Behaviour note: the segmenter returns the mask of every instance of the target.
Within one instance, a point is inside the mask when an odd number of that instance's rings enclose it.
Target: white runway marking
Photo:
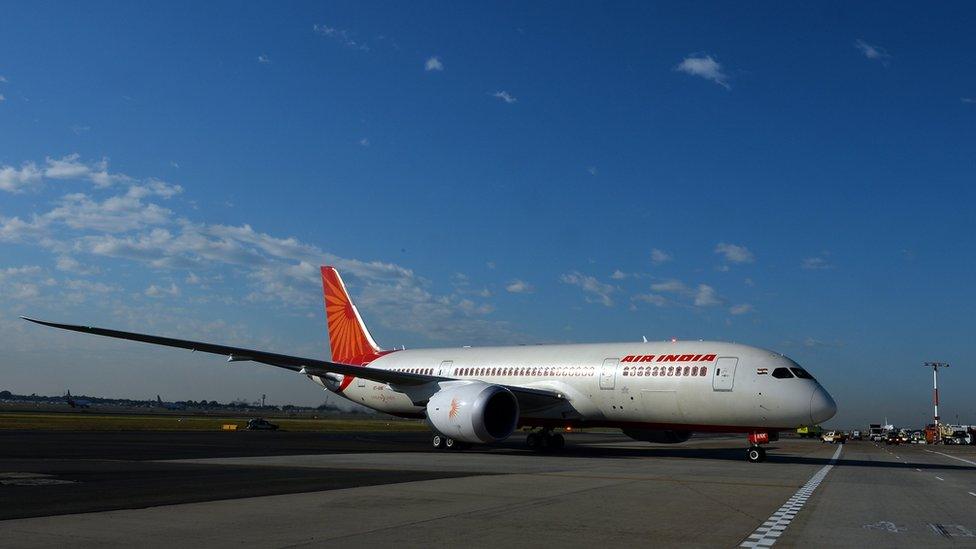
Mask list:
[[[941,477],[937,476],[935,478],[941,481],[943,481],[945,480]]]
[[[920,472],[922,471],[918,468],[914,469],[918,472]]]
[[[936,451],[926,450],[926,452],[938,454],[952,459],[966,463],[971,465],[976,466],[976,462],[961,458],[948,454]]]
[[[782,506],[772,515],[744,541],[738,546],[747,548],[758,547],[771,547],[785,530],[835,464],[844,446],[838,446],[829,463],[821,469],[814,475]]]
[[[970,494],[968,495],[975,496],[976,496],[976,493],[972,492],[967,492]]]

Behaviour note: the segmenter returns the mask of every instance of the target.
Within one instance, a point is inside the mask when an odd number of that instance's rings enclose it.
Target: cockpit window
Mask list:
[[[783,367],[774,369],[771,375],[776,378],[783,379],[790,378],[794,377],[787,368]]]
[[[802,368],[789,368],[798,378],[805,379],[814,379],[812,375],[811,375]]]

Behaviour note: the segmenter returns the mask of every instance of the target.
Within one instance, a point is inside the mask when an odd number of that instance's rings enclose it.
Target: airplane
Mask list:
[[[63,398],[70,407],[75,408],[90,408],[92,404],[91,400],[84,399],[80,399],[74,398],[71,394],[69,389],[66,394]]]
[[[157,406],[161,407],[167,410],[186,410],[186,403],[170,402],[165,402],[161,400],[161,396],[157,394],[157,398],[156,402]]]
[[[431,443],[434,448],[461,449],[473,444],[489,444],[505,440],[518,428],[529,428],[526,444],[536,450],[561,448],[565,441],[555,428],[613,427],[635,440],[662,443],[685,443],[696,432],[746,433],[749,444],[745,457],[753,463],[765,460],[764,444],[777,439],[780,431],[792,430],[798,424],[819,424],[835,416],[837,407],[832,397],[804,368],[782,354],[746,345],[713,341],[683,341],[414,349],[383,349],[374,341],[335,267],[322,266],[321,273],[332,361],[273,353],[257,350],[100,328],[56,323],[24,317],[27,321],[56,328],[228,356],[227,362],[251,361],[295,371],[332,392],[358,404],[399,417],[425,419],[433,431]]]

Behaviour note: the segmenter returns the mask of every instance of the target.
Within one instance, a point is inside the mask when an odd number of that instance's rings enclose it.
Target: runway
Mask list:
[[[740,437],[694,439],[681,445],[651,445],[612,434],[569,434],[569,448],[558,454],[535,454],[523,449],[519,436],[497,448],[459,452],[432,451],[423,433],[391,433],[28,432],[0,431],[0,547],[83,546],[170,546],[174,544],[217,546],[476,546],[626,546],[641,545],[735,547],[741,544],[779,547],[879,545],[884,547],[976,545],[976,447],[879,446],[865,441],[835,447],[814,441],[784,440],[770,445],[766,463],[748,464]]]

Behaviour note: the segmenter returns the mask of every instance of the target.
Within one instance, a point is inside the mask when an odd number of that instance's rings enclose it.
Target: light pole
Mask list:
[[[938,408],[939,403],[938,386],[938,368],[948,368],[950,364],[943,362],[924,362],[923,366],[933,368],[933,388],[934,410],[934,423],[936,431],[936,443],[941,442],[941,433]]]

